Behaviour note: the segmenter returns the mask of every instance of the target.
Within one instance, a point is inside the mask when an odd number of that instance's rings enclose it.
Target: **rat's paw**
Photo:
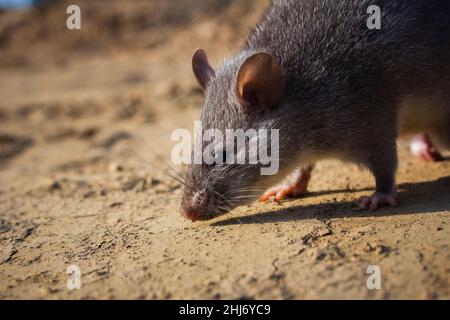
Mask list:
[[[262,203],[268,200],[272,197],[274,197],[275,201],[278,202],[290,197],[298,197],[306,193],[307,190],[305,185],[291,184],[293,185],[282,185],[271,188],[266,191],[259,199]]]
[[[443,159],[442,155],[439,152],[433,145],[431,141],[428,136],[429,135],[424,134],[420,134],[414,138],[411,142],[410,148],[412,155],[423,161],[429,161],[433,162],[442,161]]]
[[[275,187],[268,189],[259,199],[259,201],[264,202],[268,200],[273,197],[276,202],[279,202],[287,198],[291,197],[298,197],[304,195],[307,191],[307,187],[310,179],[313,166],[308,166],[295,170],[291,178],[292,183],[279,185]]]
[[[360,198],[356,201],[356,205],[358,206],[357,210],[376,210],[379,206],[384,205],[397,206],[397,203],[395,194],[374,193],[373,195],[369,196],[364,196]]]
[[[266,191],[259,199],[262,203],[268,200],[272,197],[274,197],[275,201],[278,202],[290,197],[299,197],[307,192],[307,181],[303,181],[288,185],[282,185],[271,188]]]

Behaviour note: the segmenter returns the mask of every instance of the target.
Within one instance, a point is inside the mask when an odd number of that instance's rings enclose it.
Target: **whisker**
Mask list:
[[[219,196],[222,200],[223,201],[230,203],[230,200],[226,198],[223,194],[221,194],[218,192],[213,190],[213,193]]]

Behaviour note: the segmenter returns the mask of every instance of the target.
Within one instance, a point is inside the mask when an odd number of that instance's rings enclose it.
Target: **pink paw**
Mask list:
[[[307,183],[301,183],[303,184],[295,183],[297,184],[285,185],[278,186],[268,189],[259,199],[259,201],[264,202],[268,200],[272,197],[274,197],[275,201],[278,202],[290,197],[297,197],[302,195],[307,192]]]
[[[357,205],[359,210],[376,210],[379,206],[384,205],[397,206],[396,196],[391,194],[375,193],[373,195],[369,196],[364,196],[358,199],[356,202]]]
[[[433,145],[427,134],[420,134],[413,139],[410,146],[411,153],[416,157],[424,161],[432,161],[430,162],[442,161],[443,159],[442,155],[439,152]]]
[[[275,201],[278,202],[290,197],[299,197],[307,192],[307,188],[311,175],[312,167],[308,167],[297,170],[293,175],[292,179],[292,183],[277,186],[269,189],[260,197],[259,201],[264,202],[268,200],[272,197],[275,197]]]

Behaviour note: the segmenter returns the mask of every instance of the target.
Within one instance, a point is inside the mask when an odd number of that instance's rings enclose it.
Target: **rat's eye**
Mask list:
[[[215,165],[220,164],[222,164],[226,162],[227,158],[227,154],[225,149],[220,149],[215,152],[214,161],[214,163]]]

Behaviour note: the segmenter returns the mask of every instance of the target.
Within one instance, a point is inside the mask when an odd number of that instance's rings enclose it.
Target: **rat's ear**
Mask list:
[[[282,98],[285,85],[285,78],[283,70],[281,66],[273,56],[267,53],[256,53],[246,59],[240,67],[237,76],[236,84],[238,96],[245,108],[258,108],[265,110],[275,106]]]
[[[205,90],[208,82],[214,77],[215,73],[213,69],[209,64],[208,59],[206,53],[203,49],[197,49],[193,55],[192,60],[192,68],[195,76],[197,80],[201,87]]]

